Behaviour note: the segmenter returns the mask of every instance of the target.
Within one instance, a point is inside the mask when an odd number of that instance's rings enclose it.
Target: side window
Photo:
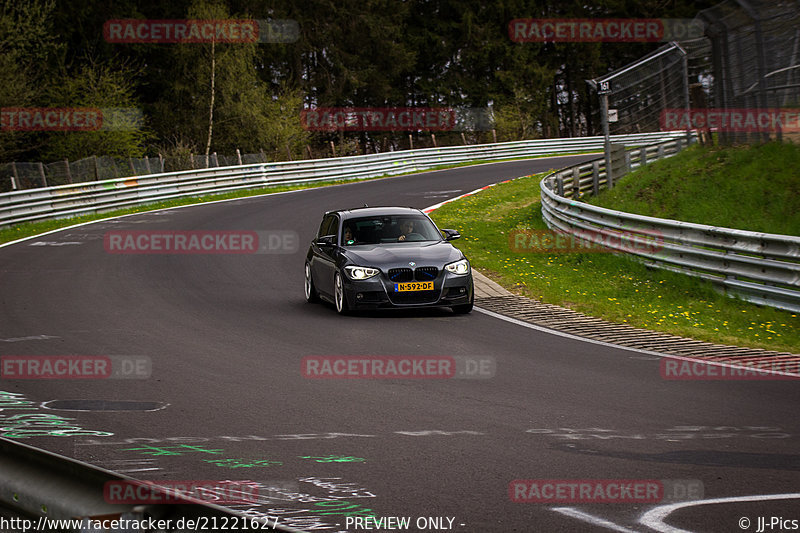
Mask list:
[[[337,233],[337,217],[334,215],[327,215],[323,220],[320,226],[318,234],[318,238],[328,235],[332,235]]]

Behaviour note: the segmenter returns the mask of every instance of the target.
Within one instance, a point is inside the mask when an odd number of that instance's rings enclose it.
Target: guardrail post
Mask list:
[[[580,198],[580,175],[579,168],[575,167],[573,170],[572,180],[573,178],[573,186],[572,199],[576,199]]]
[[[683,149],[683,139],[679,138],[677,139],[676,140],[676,152],[678,153],[682,151]]]
[[[630,172],[632,167],[631,160],[632,153],[626,151],[624,155],[624,166],[625,172],[626,174]]]
[[[606,167],[607,181],[607,188],[610,189],[614,187],[614,182],[625,174],[625,153],[626,153],[624,144],[610,144],[610,159],[611,169],[609,172],[608,163]]]
[[[560,174],[556,176],[557,192],[558,195],[563,197],[564,195],[564,188],[563,179],[561,175]]]
[[[599,161],[596,160],[592,162],[592,169],[593,191],[593,195],[599,195]]]
[[[664,156],[664,146],[663,144],[658,146],[657,157],[657,159],[662,159]]]
[[[642,147],[641,151],[640,160],[640,168],[646,166],[647,162],[647,149],[646,147]]]

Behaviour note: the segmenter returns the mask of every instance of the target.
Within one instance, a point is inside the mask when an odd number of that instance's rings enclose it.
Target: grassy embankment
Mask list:
[[[457,228],[464,237],[455,243],[466,253],[475,267],[514,292],[617,322],[709,341],[800,353],[800,319],[797,314],[748,303],[719,294],[711,284],[679,274],[649,269],[629,259],[605,253],[515,253],[508,236],[517,229],[544,229],[539,200],[539,175],[499,185],[473,196],[446,205],[432,214],[439,226]],[[657,162],[622,179],[613,190],[602,193],[593,203],[625,211],[715,225],[800,236],[800,147],[770,144],[753,148],[694,148],[667,160]]]

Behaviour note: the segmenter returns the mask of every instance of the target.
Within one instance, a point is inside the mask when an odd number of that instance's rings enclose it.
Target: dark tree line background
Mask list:
[[[498,141],[597,134],[600,125],[591,123],[593,99],[584,81],[629,63],[660,45],[656,43],[514,43],[508,36],[508,21],[517,18],[693,18],[697,11],[715,2],[698,3],[687,0],[602,0],[587,2],[572,0],[273,0],[116,0],[104,3],[91,0],[0,0],[0,107],[132,107],[144,110],[144,128],[132,131],[60,132],[0,132],[0,161],[51,161],[101,155],[140,157],[160,153],[166,156],[205,152],[209,138],[212,62],[214,71],[213,130],[209,150],[223,154],[265,152],[271,160],[299,159],[328,153],[331,140],[336,144],[338,155],[408,148],[408,132],[329,133],[304,131],[299,121],[301,108],[321,106],[388,107],[414,106],[492,108]],[[300,37],[296,43],[280,44],[110,44],[102,36],[105,21],[123,18],[166,19],[212,19],[216,18],[293,19],[299,23]],[[461,144],[460,133],[436,133],[440,144]],[[491,132],[467,133],[468,142],[491,142]],[[415,146],[431,144],[428,133],[416,132]]]

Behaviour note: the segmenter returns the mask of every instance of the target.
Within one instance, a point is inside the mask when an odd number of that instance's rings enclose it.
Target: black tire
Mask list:
[[[345,315],[349,313],[349,308],[343,286],[342,278],[340,273],[336,272],[334,279],[334,302],[337,312],[341,315]]]
[[[305,280],[304,284],[305,296],[307,303],[315,303],[319,301],[319,297],[314,285],[312,276],[311,271],[310,265],[307,261],[305,264]]]

